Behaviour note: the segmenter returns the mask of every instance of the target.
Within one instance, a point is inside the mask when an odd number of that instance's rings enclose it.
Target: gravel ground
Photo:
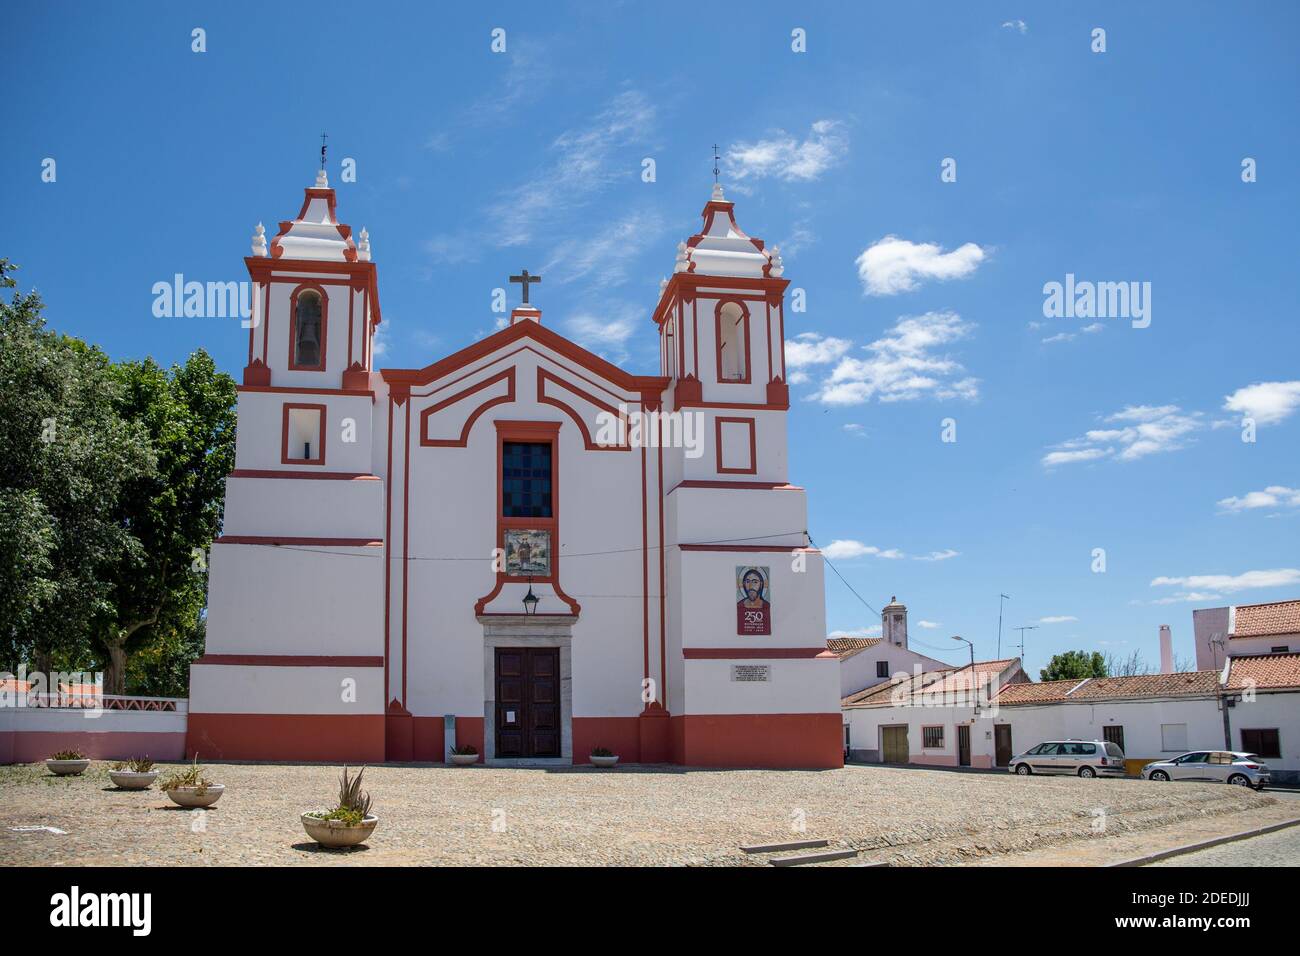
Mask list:
[[[697,770],[625,767],[614,771],[393,765],[368,767],[365,779],[382,822],[366,848],[346,852],[321,851],[306,838],[298,818],[301,811],[322,806],[335,796],[338,767],[295,764],[219,764],[208,767],[209,777],[228,788],[218,804],[207,812],[174,809],[162,792],[117,792],[107,777],[108,763],[96,761],[82,778],[53,778],[42,765],[0,767],[0,865],[353,864],[380,865],[766,865],[766,859],[740,854],[739,845],[826,837],[832,846],[865,850],[861,859],[901,865],[971,863],[1043,847],[1133,835],[1144,830],[1276,807],[1274,798],[1235,787],[1197,783],[1158,787],[1142,781],[951,773],[939,770],[852,766],[832,771]],[[14,832],[11,826],[54,826],[68,833]]]

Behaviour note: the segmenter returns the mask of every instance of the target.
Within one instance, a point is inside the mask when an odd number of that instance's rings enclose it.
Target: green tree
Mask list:
[[[0,300],[0,543],[0,662],[13,667],[23,661],[47,672],[56,661],[61,667],[89,667],[96,656],[89,636],[107,608],[109,571],[140,551],[140,544],[115,511],[122,487],[155,471],[155,459],[142,425],[122,419],[117,407],[122,388],[105,353],[76,339],[47,330],[39,294],[14,291],[8,301]],[[0,289],[16,289],[11,263],[0,258]]]
[[[118,408],[123,418],[144,428],[156,459],[156,468],[126,483],[116,505],[117,518],[140,544],[139,550],[122,554],[119,564],[110,570],[110,588],[95,636],[105,660],[105,690],[109,693],[126,693],[128,673],[134,673],[140,685],[156,685],[158,681],[128,667],[128,657],[136,650],[157,642],[162,661],[168,654],[187,654],[206,600],[206,554],[221,525],[225,478],[233,468],[236,386],[231,376],[218,372],[211,357],[201,349],[167,372],[150,359],[120,364],[115,370],[119,381]],[[184,662],[186,666],[202,649],[202,643]]]
[[[1047,667],[1040,670],[1040,679],[1044,681],[1061,680],[1081,680],[1085,678],[1100,678],[1108,676],[1106,661],[1100,652],[1089,652],[1081,650],[1074,650],[1055,655],[1050,660]]]

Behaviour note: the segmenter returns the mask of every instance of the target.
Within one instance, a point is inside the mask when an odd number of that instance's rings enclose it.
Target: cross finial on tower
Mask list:
[[[509,281],[513,283],[521,283],[523,292],[522,302],[525,306],[529,304],[529,284],[541,282],[543,277],[539,276],[530,275],[527,269],[523,269],[520,275],[515,275],[509,276]]]
[[[327,148],[326,144],[327,134],[322,132],[321,136],[322,142],[320,153],[321,158],[320,161],[321,169],[325,170],[327,164],[326,157],[326,152]]]
[[[720,156],[718,144],[713,144],[713,174],[715,178],[715,184],[717,184],[719,180],[719,165]]]

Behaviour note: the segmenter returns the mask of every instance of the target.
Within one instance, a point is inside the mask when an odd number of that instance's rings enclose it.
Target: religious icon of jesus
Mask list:
[[[771,631],[771,612],[769,594],[770,568],[750,566],[736,568],[738,590],[737,613],[737,633],[743,635],[769,635]]]

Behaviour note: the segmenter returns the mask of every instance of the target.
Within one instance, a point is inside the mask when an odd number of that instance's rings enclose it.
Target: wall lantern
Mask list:
[[[532,578],[530,575],[529,580],[529,586],[528,591],[524,597],[523,602],[526,615],[534,615],[540,600],[534,593],[532,589]]]

